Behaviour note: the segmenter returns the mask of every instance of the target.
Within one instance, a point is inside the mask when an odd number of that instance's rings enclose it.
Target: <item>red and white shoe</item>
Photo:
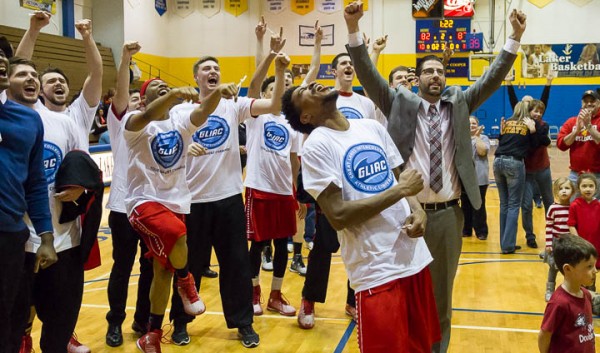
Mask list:
[[[283,296],[280,290],[271,290],[270,296],[267,307],[268,310],[278,312],[282,315],[287,316],[294,316],[296,313],[296,309],[292,306],[289,303]]]
[[[157,329],[149,331],[137,340],[136,344],[138,348],[141,352],[148,353],[161,353],[161,344],[162,330]]]
[[[177,278],[177,289],[182,301],[185,312],[189,315],[197,316],[205,312],[206,308],[202,300],[201,300],[195,287],[195,282],[193,277],[189,272],[186,278]]]
[[[67,346],[67,352],[70,353],[91,353],[91,349],[88,347],[80,343],[77,339],[77,337],[75,333],[73,333]]]
[[[261,289],[260,285],[256,286],[253,286],[253,307],[254,315],[257,316],[263,315],[263,310],[261,306]]]
[[[301,329],[311,329],[314,327],[315,321],[314,302],[306,300],[307,299],[302,298],[301,306],[298,315],[298,323]]]

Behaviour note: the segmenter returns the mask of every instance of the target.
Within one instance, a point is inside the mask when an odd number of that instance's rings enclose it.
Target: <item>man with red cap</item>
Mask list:
[[[591,90],[586,90],[582,97],[582,108],[577,116],[569,118],[563,125],[560,130],[557,141],[557,146],[560,150],[565,151],[569,150],[570,164],[571,171],[568,178],[575,183],[579,174],[586,172],[595,174],[597,180],[600,184],[600,132],[598,131],[600,127],[600,96],[597,91]],[[595,196],[598,197],[600,192],[600,188]]]
[[[230,98],[237,94],[237,87],[232,84],[218,86],[204,101],[203,104],[187,111],[172,109],[174,105],[186,100],[197,101],[198,94],[193,87],[186,87],[170,89],[164,81],[155,78],[145,82],[141,89],[146,105],[146,110],[123,118],[125,142],[129,150],[129,163],[127,171],[127,179],[128,189],[125,204],[131,225],[139,233],[149,250],[146,256],[152,257],[154,275],[150,291],[150,314],[147,333],[137,340],[137,347],[144,352],[161,352],[162,323],[170,294],[171,281],[174,272],[176,276],[176,286],[185,311],[188,315],[201,315],[205,310],[205,305],[200,299],[196,290],[194,280],[188,269],[188,253],[186,238],[185,214],[189,213],[191,199],[186,180],[186,162],[184,154],[190,144],[192,135],[199,126],[203,125],[220,101],[221,97]]]

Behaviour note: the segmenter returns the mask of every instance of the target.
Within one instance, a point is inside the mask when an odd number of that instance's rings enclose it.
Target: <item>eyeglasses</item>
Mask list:
[[[443,76],[445,75],[445,71],[443,69],[427,68],[428,69],[423,69],[421,72],[421,74],[427,76],[431,76],[435,73],[439,74],[437,75],[439,76]]]

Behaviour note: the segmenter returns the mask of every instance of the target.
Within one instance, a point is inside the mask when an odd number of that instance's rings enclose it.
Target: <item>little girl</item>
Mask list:
[[[597,250],[600,249],[600,202],[594,196],[598,187],[596,178],[594,174],[584,173],[578,176],[577,185],[580,195],[570,204],[568,224],[569,229],[572,234],[578,235],[587,240],[594,245]],[[596,263],[596,268],[600,268],[600,258]],[[595,292],[595,281],[593,286],[589,289]]]
[[[549,267],[546,286],[545,301],[548,302],[555,289],[555,283],[558,271],[555,265],[553,253],[552,252],[554,239],[558,238],[560,234],[569,233],[569,227],[567,223],[569,216],[570,199],[574,191],[574,185],[567,177],[561,177],[554,181],[553,186],[553,191],[555,202],[549,207],[546,219],[546,239],[545,254],[544,258]]]

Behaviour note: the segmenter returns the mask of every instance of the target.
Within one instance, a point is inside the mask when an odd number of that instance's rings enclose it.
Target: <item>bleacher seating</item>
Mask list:
[[[71,96],[80,90],[88,73],[83,45],[81,40],[49,34],[40,33],[34,51],[32,60],[37,64],[38,71],[43,71],[47,66],[59,67],[65,72],[69,79],[70,83],[70,94]],[[103,92],[106,92],[110,87],[114,87],[116,78],[116,68],[114,58],[111,49],[97,44],[103,60],[104,69],[103,78]],[[0,25],[0,34],[6,37],[13,45],[16,48],[26,30]]]

